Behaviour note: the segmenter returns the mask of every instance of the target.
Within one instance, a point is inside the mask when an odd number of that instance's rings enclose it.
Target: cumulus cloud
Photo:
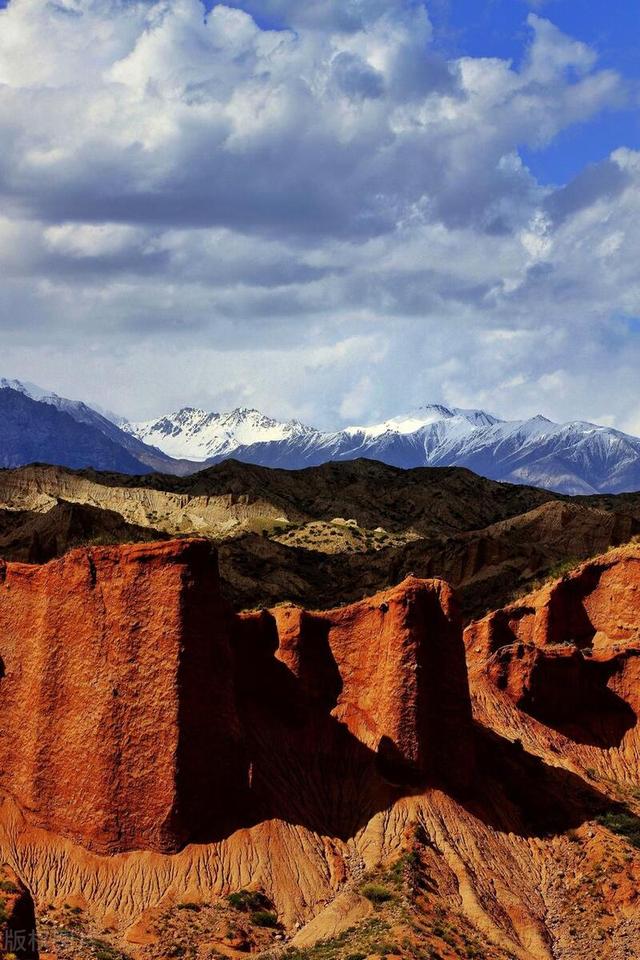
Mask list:
[[[542,148],[567,128],[624,103],[628,90],[618,73],[600,68],[593,49],[565,35],[539,13],[528,16],[529,42],[520,66],[493,57],[446,60],[436,51],[427,10],[421,2],[246,0],[206,9],[196,0],[12,0],[0,14],[0,190],[3,217],[0,221],[0,325],[8,337],[5,370],[143,417],[180,403],[254,403],[276,413],[295,413],[325,425],[388,414],[429,399],[487,405],[516,416],[542,407],[553,415],[611,416],[622,425],[640,416],[631,392],[607,386],[596,410],[590,374],[595,368],[620,383],[639,358],[638,333],[620,333],[616,316],[640,314],[640,294],[633,250],[639,239],[640,156],[624,147],[553,191],[537,182],[520,158],[521,147]]]

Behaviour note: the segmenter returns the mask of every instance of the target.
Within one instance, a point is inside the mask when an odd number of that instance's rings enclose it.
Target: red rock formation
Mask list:
[[[441,921],[451,907],[466,934],[475,926],[482,955],[537,960],[633,956],[640,936],[640,854],[608,826],[609,812],[640,813],[637,795],[639,746],[635,715],[640,706],[640,652],[636,641],[640,547],[615,551],[467,630],[476,731],[473,739],[459,628],[449,589],[441,582],[412,580],[347,608],[311,613],[290,606],[234,617],[219,597],[215,567],[204,543],[184,542],[151,547],[81,551],[37,571],[8,566],[0,591],[0,649],[6,674],[0,681],[0,785],[17,799],[0,798],[0,858],[26,880],[38,905],[75,903],[107,929],[120,926],[121,946],[142,945],[148,918],[162,917],[163,936],[182,928],[165,920],[173,906],[183,926],[195,926],[186,904],[202,905],[199,922],[230,907],[220,899],[243,888],[265,892],[288,933],[316,916],[294,947],[345,931],[372,911],[361,892],[364,871],[417,896],[423,950],[443,951],[441,939],[426,931],[424,907]],[[31,724],[35,703],[46,750],[29,765],[22,754],[39,746]],[[377,909],[399,943],[396,899]],[[478,748],[477,775],[464,798],[441,786],[468,780]],[[128,850],[132,838],[148,850],[106,857],[85,849]],[[159,853],[192,839],[200,840],[169,856]],[[28,807],[37,787],[45,801],[38,810]],[[117,688],[117,723],[110,698]],[[414,855],[424,867],[416,880]],[[153,956],[165,956],[164,941]]]
[[[515,641],[531,643],[538,647],[561,644],[606,651],[619,647],[640,644],[640,546],[631,545],[615,550],[579,566],[568,575],[550,583],[520,600],[493,612],[483,619],[470,625],[465,632],[465,644],[472,658],[487,658],[499,648]]]
[[[289,608],[236,618],[220,596],[215,561],[206,541],[177,541],[169,543],[79,550],[42,567],[8,564],[0,570],[0,699],[0,786],[15,799],[30,822],[103,853],[145,848],[172,852],[190,841],[212,841],[249,822],[278,817],[345,836],[389,799],[386,789],[444,777],[458,786],[467,783],[473,766],[472,726],[461,633],[450,590],[442,582],[413,580],[359,604],[317,615]]]
[[[441,581],[426,581],[410,578],[401,585],[356,604],[323,613],[309,614],[297,608],[281,607],[274,610],[279,640],[278,655],[304,687],[332,703],[334,716],[362,743],[377,753],[391,775],[394,764],[402,783],[401,767],[417,774],[437,775],[443,768],[443,743],[447,743],[447,770],[460,783],[466,782],[472,770],[471,715],[458,614],[450,588]],[[320,655],[324,645],[336,666],[328,670]]]
[[[179,847],[199,830],[200,822],[214,810],[223,816],[219,783],[224,781],[230,794],[241,788],[244,769],[239,752],[239,727],[233,697],[226,613],[217,588],[217,569],[206,541],[183,542],[80,550],[41,567],[12,564],[0,566],[0,655],[1,659],[0,762],[2,789],[12,795],[32,822],[72,838],[93,849],[109,852],[140,847],[170,850]]]
[[[482,673],[498,688],[505,691],[517,706],[546,723],[560,728],[577,739],[612,746],[635,724],[640,702],[640,546],[629,546],[608,553],[577,568],[568,575],[469,626],[465,632],[465,642],[473,671]]]
[[[251,799],[254,816],[284,819],[324,834],[347,838],[406,790],[427,782],[441,781],[458,788],[467,786],[473,774],[473,731],[460,627],[451,592],[443,582],[411,580],[357,604],[334,610],[312,613],[290,606],[239,616],[235,622],[236,684],[251,770]]]

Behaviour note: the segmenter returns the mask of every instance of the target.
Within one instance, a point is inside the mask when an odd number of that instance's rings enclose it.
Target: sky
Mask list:
[[[235,0],[206,7],[196,0],[0,0],[0,372],[145,420],[190,404],[217,411],[245,405],[326,428],[381,420],[430,402],[487,409],[507,419],[543,414],[557,420],[585,419],[640,433],[640,5],[629,0],[429,0]]]

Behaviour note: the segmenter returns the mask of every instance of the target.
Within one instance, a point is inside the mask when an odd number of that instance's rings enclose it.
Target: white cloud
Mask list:
[[[243,401],[324,423],[389,414],[430,398],[490,406],[506,414],[525,414],[544,402],[547,414],[586,416],[605,409],[621,423],[636,422],[631,376],[639,356],[638,335],[611,318],[640,313],[636,257],[640,208],[640,155],[622,148],[557,192],[541,186],[522,163],[518,148],[547,144],[561,131],[623,101],[626,87],[616,72],[600,69],[594,52],[534,13],[529,16],[530,42],[521,68],[501,59],[464,58],[446,63],[434,50],[427,11],[417,2],[259,0],[216,6],[206,18],[198,0],[63,0],[13,0],[0,14],[0,189],[4,219],[0,220],[0,326],[6,335],[5,370],[143,416],[189,400],[213,405]],[[598,403],[593,398],[593,370],[600,375]]]

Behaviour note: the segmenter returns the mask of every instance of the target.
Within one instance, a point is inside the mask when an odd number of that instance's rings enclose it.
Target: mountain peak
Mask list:
[[[152,421],[133,423],[115,422],[82,402],[65,399],[26,382],[2,378],[0,383],[7,410],[12,408],[7,392],[27,398],[34,408],[28,423],[7,423],[8,436],[14,437],[4,455],[3,465],[16,465],[36,460],[76,465],[79,451],[70,449],[67,456],[56,447],[54,461],[51,444],[42,440],[37,450],[28,444],[33,436],[40,436],[47,417],[36,412],[45,405],[53,407],[109,439],[130,456],[124,468],[129,472],[144,472],[148,468],[180,474],[194,473],[200,466],[231,458],[264,466],[295,469],[336,461],[362,459],[377,460],[399,468],[460,466],[497,481],[524,483],[569,494],[615,493],[640,489],[640,440],[612,428],[581,421],[555,423],[540,413],[528,419],[503,420],[486,411],[428,402],[403,415],[369,425],[324,432],[294,420],[282,421],[269,417],[256,408],[242,405],[228,412],[210,412],[190,405]],[[94,448],[101,446],[94,433]]]

